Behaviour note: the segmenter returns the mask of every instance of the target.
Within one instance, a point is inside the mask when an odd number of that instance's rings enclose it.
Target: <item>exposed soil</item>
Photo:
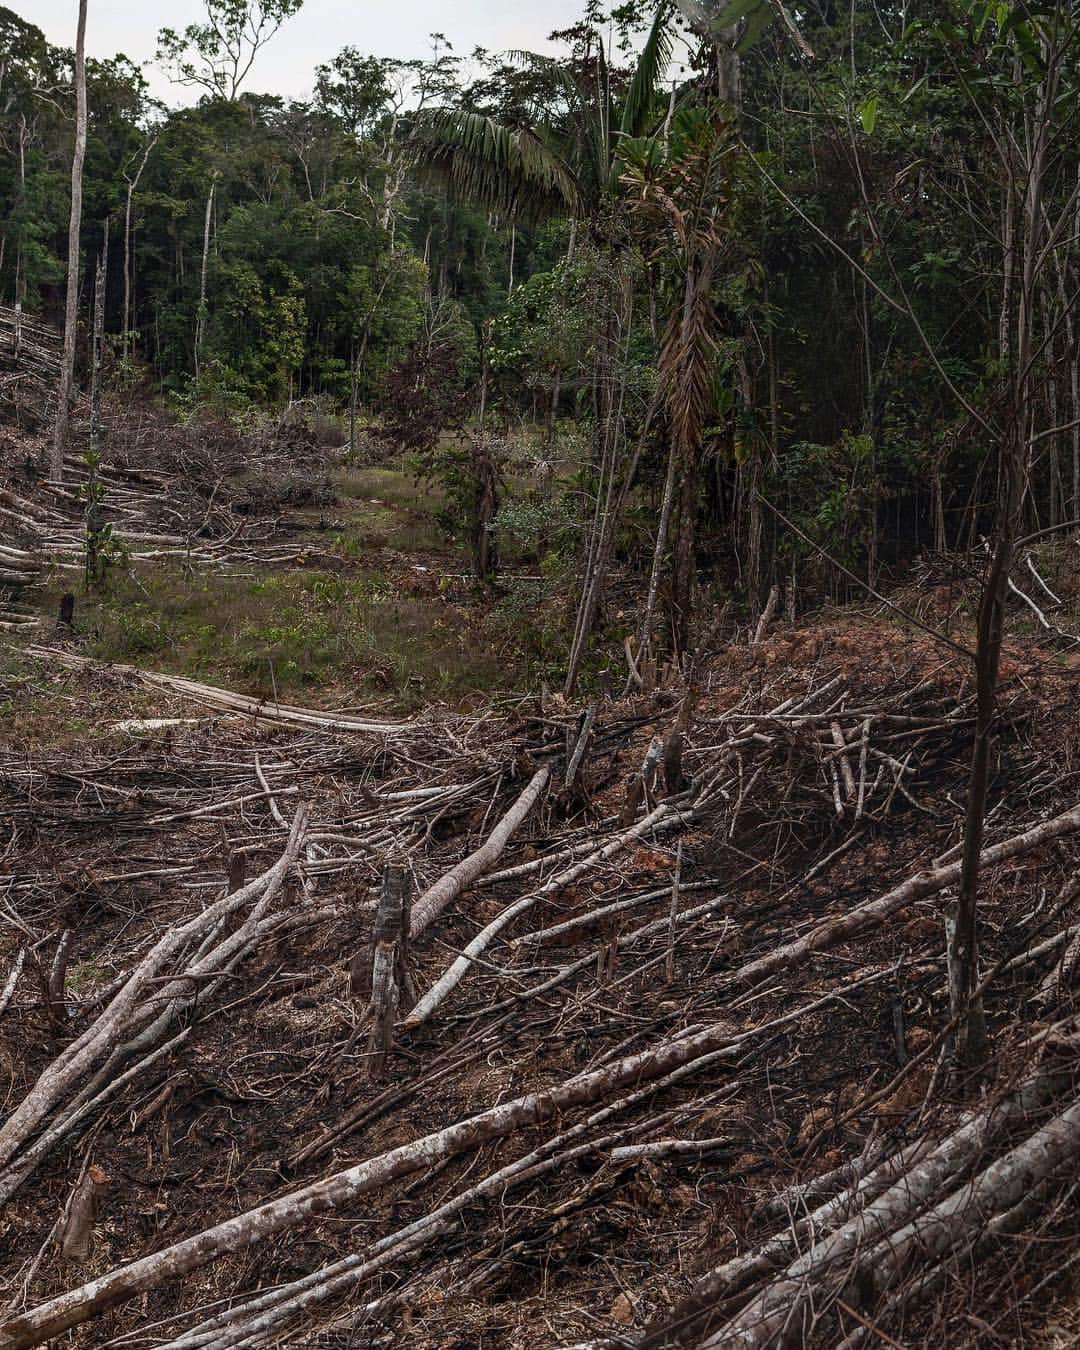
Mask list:
[[[249,879],[275,861],[298,802],[311,804],[311,833],[326,832],[276,902],[286,923],[182,1013],[183,1045],[139,1071],[40,1162],[0,1217],[3,1296],[20,1310],[263,1202],[525,1093],[541,1090],[691,1029],[721,1023],[748,1037],[739,1053],[641,1098],[582,1136],[598,1142],[565,1164],[467,1204],[429,1244],[245,1342],[212,1332],[205,1345],[504,1347],[643,1344],[645,1327],[662,1328],[702,1273],[785,1227],[762,1207],[774,1194],[859,1156],[864,1148],[943,1134],[986,1093],[1004,1092],[1029,1069],[1033,1036],[1050,1026],[1065,1101],[1080,1077],[1070,971],[1051,1007],[1033,1000],[1067,943],[1025,960],[1023,955],[1080,920],[1080,843],[1074,833],[987,872],[981,911],[983,971],[1005,964],[984,994],[994,1059],[979,1079],[943,1066],[936,1048],[949,1016],[943,946],[950,890],[903,907],[881,925],[755,986],[732,981],[748,961],[894,887],[957,846],[970,748],[971,677],[966,662],[882,612],[853,609],[785,625],[756,649],[724,636],[696,671],[691,702],[681,682],[624,700],[600,699],[581,774],[564,784],[582,713],[547,695],[490,697],[482,707],[426,703],[403,736],[288,728],[231,716],[92,661],[66,666],[62,653],[93,655],[88,638],[49,639],[56,656],[8,650],[0,697],[10,719],[0,754],[0,989],[21,950],[24,967],[0,1026],[0,1090],[9,1111],[105,1004],[102,997],[158,940],[222,895],[230,858],[244,854]],[[684,712],[683,770],[703,804],[682,829],[651,831],[545,897],[495,941],[429,1023],[398,1035],[382,1076],[369,1079],[365,999],[352,991],[349,960],[368,944],[384,861],[404,858],[418,893],[481,842],[539,765],[550,765],[552,786],[496,865],[501,870],[613,838],[666,794],[662,774],[633,814],[626,797],[654,737],[669,737]],[[170,1345],[232,1300],[299,1278],[395,1232],[588,1115],[581,1110],[466,1151],[109,1311],[70,1335],[72,1345]],[[1078,1337],[1075,1183],[1062,1179],[1018,1234],[951,1257],[926,1297],[875,1309],[867,1344],[1066,1346]],[[1074,655],[1050,636],[1027,633],[1008,644],[987,842],[1005,839],[1080,802],[1080,735]],[[477,932],[559,868],[552,862],[531,874],[472,886],[413,945],[417,987],[427,990]],[[49,1235],[87,1161],[111,1177],[86,1263],[63,1262]],[[397,589],[443,604],[453,555],[437,550],[365,556]],[[846,1301],[822,1308],[814,1342],[833,1345],[865,1331],[866,1314]],[[656,892],[652,900],[541,943],[513,941],[615,901]],[[393,715],[401,697],[347,694],[340,674],[305,701]],[[925,590],[921,617],[964,631],[962,582]],[[696,1153],[623,1159],[612,1148],[672,1138],[710,1142]],[[63,1002],[45,992],[62,934],[69,932]],[[675,864],[682,888],[677,911],[712,906],[669,929]],[[805,698],[806,721],[766,714]],[[302,536],[288,524],[265,537],[274,547]],[[844,755],[830,748],[831,723],[843,724]],[[770,1025],[821,998],[818,1010]]]

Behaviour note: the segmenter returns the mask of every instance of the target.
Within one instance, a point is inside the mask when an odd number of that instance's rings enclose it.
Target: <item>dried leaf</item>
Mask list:
[[[629,1327],[634,1323],[634,1304],[626,1293],[622,1292],[616,1298],[609,1312],[610,1319],[619,1325]]]

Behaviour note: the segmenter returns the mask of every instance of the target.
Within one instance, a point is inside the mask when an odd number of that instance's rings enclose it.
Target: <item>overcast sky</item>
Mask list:
[[[289,21],[261,53],[245,88],[301,98],[311,92],[314,66],[328,60],[344,45],[352,45],[366,53],[407,58],[428,56],[430,32],[443,31],[458,54],[467,55],[477,44],[496,52],[514,48],[550,50],[545,40],[551,30],[568,27],[585,9],[582,0],[440,0],[306,0],[302,11]],[[202,0],[170,0],[166,3],[149,3],[145,0],[88,0],[87,52],[94,57],[109,57],[121,52],[138,63],[153,61],[157,29],[165,23],[177,29],[203,17]],[[74,46],[77,0],[6,0],[8,7],[43,30],[55,45]],[[155,94],[168,103],[190,102],[196,95],[173,85],[152,65],[145,68]]]

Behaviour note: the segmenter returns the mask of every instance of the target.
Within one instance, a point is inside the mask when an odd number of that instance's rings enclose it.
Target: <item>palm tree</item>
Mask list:
[[[671,53],[670,0],[662,0],[631,78],[620,102],[602,42],[591,34],[581,59],[571,67],[553,58],[520,52],[511,54],[514,60],[546,75],[561,102],[559,113],[529,124],[507,125],[488,115],[459,108],[426,109],[414,118],[411,147],[418,163],[441,176],[455,194],[508,217],[569,214],[576,219],[595,217],[605,196],[618,190],[617,148],[621,139],[643,136],[655,119],[658,93]]]
[[[693,107],[680,109],[663,139],[628,141],[620,148],[622,184],[646,254],[669,278],[669,311],[658,360],[658,396],[669,427],[670,452],[648,593],[639,636],[639,651],[647,650],[667,536],[673,515],[675,519],[671,598],[671,628],[677,653],[687,650],[694,575],[694,544],[702,446],[713,405],[717,366],[717,318],[712,295],[713,281],[727,241],[723,227],[730,199],[737,144],[731,123],[717,108]]]
[[[575,222],[600,220],[606,203],[620,196],[620,145],[644,138],[662,122],[659,92],[672,51],[671,0],[661,0],[639,58],[624,92],[617,90],[602,42],[589,32],[579,60],[572,65],[528,53],[514,53],[515,59],[546,78],[560,105],[557,115],[511,126],[468,109],[450,108],[426,112],[416,119],[412,136],[416,161],[440,175],[453,193],[511,218],[566,214]],[[645,436],[644,432],[627,465],[618,464],[607,436],[598,463],[597,514],[585,553],[585,570],[570,649],[565,686],[567,697],[572,694],[601,596],[619,517],[633,480]]]

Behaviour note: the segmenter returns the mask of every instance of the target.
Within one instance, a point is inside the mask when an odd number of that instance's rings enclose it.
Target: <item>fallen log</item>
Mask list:
[[[5,1201],[26,1181],[31,1164],[40,1158],[44,1141],[62,1137],[76,1112],[100,1090],[108,1092],[115,1084],[117,1067],[124,1060],[154,1047],[180,1007],[193,999],[192,989],[203,975],[228,973],[257,935],[264,916],[299,854],[307,819],[306,808],[299,809],[282,855],[268,870],[245,887],[214,902],[186,923],[172,928],[152,947],[97,1018],[44,1069],[33,1087],[0,1128],[0,1200]],[[169,963],[200,940],[205,940],[186,970],[168,978],[162,989],[159,978]],[[253,901],[252,909],[238,930],[219,939],[221,923]],[[64,1109],[55,1126],[38,1134],[56,1109]],[[207,950],[206,933],[217,942],[212,951]]]
[[[1042,1180],[1080,1157],[1080,1101],[1074,1101],[1068,1108],[929,1211],[915,1216],[905,1227],[892,1231],[875,1244],[855,1245],[842,1265],[843,1287],[857,1286],[863,1303],[901,1282],[918,1260],[938,1260],[969,1236],[982,1230],[998,1215],[1021,1202]],[[762,1347],[774,1344],[781,1328],[797,1342],[801,1326],[806,1334],[814,1311],[810,1305],[824,1303],[826,1291],[812,1251],[802,1263],[797,1279],[786,1275],[782,1285],[770,1286],[760,1304],[758,1300],[702,1343],[702,1350],[724,1350],[728,1347]]]
[[[1015,1235],[1029,1228],[1040,1212],[1049,1208],[1053,1190],[1071,1177],[1061,1175],[1073,1167],[1071,1157],[1060,1167],[1050,1170],[1038,1184],[1025,1191],[1021,1199],[1011,1207],[994,1214],[983,1226],[962,1235],[946,1252],[943,1259],[933,1264],[917,1279],[903,1284],[876,1311],[876,1322],[889,1315],[909,1317],[914,1309],[940,1290],[945,1283],[956,1278],[956,1272],[962,1264],[972,1263],[998,1245],[1002,1237]],[[851,1350],[865,1341],[861,1328],[844,1339],[836,1350]],[[1028,1291],[1027,1300],[1046,1282],[1061,1273],[1053,1267],[1050,1274]]]
[[[612,1061],[547,1089],[502,1103],[269,1202],[122,1267],[0,1323],[0,1350],[27,1350],[130,1299],[202,1267],[227,1254],[251,1248],[271,1236],[321,1214],[334,1212],[395,1180],[430,1169],[449,1158],[559,1116],[565,1111],[604,1100],[625,1087],[646,1093],[738,1056],[752,1043],[833,1003],[841,994],[833,990],[748,1031],[736,1032],[727,1020],[659,1042],[641,1052]],[[846,982],[843,996],[890,973],[885,968]],[[595,1125],[628,1102],[610,1103],[585,1123]]]
[[[689,823],[693,812],[682,813],[670,803],[662,803],[636,825],[618,835],[602,847],[556,875],[536,891],[520,899],[501,912],[471,941],[461,954],[417,1003],[403,1023],[405,1029],[413,1029],[430,1018],[473,967],[476,961],[503,929],[542,900],[566,888],[598,862],[608,859],[651,831],[671,828],[680,823]]]
[[[651,1081],[602,1108],[476,1183],[401,1229],[376,1241],[366,1254],[354,1254],[316,1270],[288,1285],[257,1293],[242,1303],[214,1316],[170,1342],[161,1350],[198,1350],[248,1344],[247,1335],[266,1332],[288,1318],[350,1290],[392,1262],[416,1251],[447,1230],[450,1220],[470,1204],[492,1195],[504,1196],[509,1188],[584,1157],[605,1152],[626,1135],[621,1131],[576,1142],[653,1093],[672,1086],[728,1056],[726,1047],[676,1070],[662,1079]],[[240,1324],[232,1335],[224,1329]]]
[[[1043,1179],[1080,1157],[1080,1100],[1076,1101],[1027,1139],[988,1166],[985,1170],[934,1208],[867,1254],[864,1263],[879,1294],[897,1283],[910,1268],[914,1258],[942,1257],[965,1234],[978,1232],[996,1216],[1018,1204]]]
[[[396,735],[410,730],[413,723],[381,721],[331,714],[286,704],[248,697],[182,677],[147,671],[119,663],[106,665],[64,650],[35,645],[23,649],[25,654],[36,659],[76,668],[106,669],[136,682],[163,689],[217,710],[249,716],[258,721],[330,731]]]
[[[941,891],[959,880],[962,864],[957,862],[950,865],[922,871],[880,897],[824,921],[802,937],[742,966],[730,975],[733,982],[751,984],[805,963],[816,952],[826,950],[878,927],[893,914],[911,904]],[[983,850],[980,856],[980,871],[1028,852],[1047,842],[1080,830],[1080,804],[1057,816]]]
[[[692,1036],[662,1042],[647,1050],[571,1079],[544,1092],[529,1094],[494,1107],[262,1205],[100,1277],[0,1323],[1,1350],[29,1350],[98,1315],[164,1283],[173,1282],[227,1254],[251,1248],[276,1233],[318,1215],[333,1212],[395,1180],[429,1168],[450,1157],[606,1097],[624,1087],[656,1079],[729,1045],[734,1056],[738,1046],[727,1024],[716,1024]]]
[[[983,1150],[1049,1101],[1062,1082],[1062,1074],[1048,1068],[1032,1075],[1010,1095],[971,1113],[939,1143],[922,1136],[865,1171],[866,1162],[830,1173],[815,1182],[831,1187],[846,1172],[852,1179],[848,1187],[810,1211],[803,1196],[790,1191],[767,1202],[765,1213],[784,1213],[778,1202],[788,1201],[787,1224],[756,1249],[729,1259],[697,1279],[690,1293],[661,1318],[656,1318],[634,1344],[639,1350],[697,1341],[707,1322],[723,1316],[725,1333],[736,1324],[771,1330],[774,1341],[753,1339],[746,1344],[774,1344],[779,1325],[786,1325],[778,1309],[789,1309],[794,1290],[822,1289],[830,1272],[846,1272],[855,1256],[908,1221],[933,1202],[935,1195],[973,1166]],[[717,1344],[744,1344],[738,1339]]]
[[[19,979],[25,963],[27,952],[26,948],[22,946],[16,956],[2,990],[0,990],[0,1017],[2,1017],[12,999]]]
[[[544,767],[537,771],[515,802],[498,823],[484,844],[460,862],[418,897],[413,906],[409,938],[415,940],[430,924],[434,922],[459,894],[492,866],[503,853],[510,838],[528,815],[547,786],[551,769]]]

